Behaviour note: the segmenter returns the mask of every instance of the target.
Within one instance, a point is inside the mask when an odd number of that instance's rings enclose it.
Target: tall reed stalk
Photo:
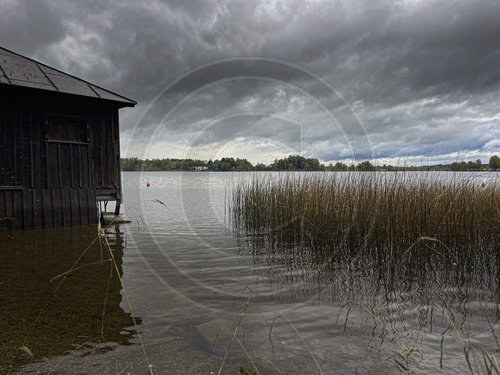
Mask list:
[[[467,179],[459,178],[444,179],[439,176],[396,173],[336,173],[332,174],[301,174],[261,177],[257,176],[246,182],[241,182],[233,192],[231,210],[236,229],[248,235],[262,235],[295,243],[307,242],[323,246],[340,247],[350,249],[369,248],[403,252],[421,237],[434,237],[454,250],[465,248],[478,251],[484,248],[500,248],[500,186],[497,182],[483,183],[471,178]]]

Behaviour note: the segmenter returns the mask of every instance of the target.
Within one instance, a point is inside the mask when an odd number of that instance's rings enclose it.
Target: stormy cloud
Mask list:
[[[293,0],[289,1],[119,1],[52,1],[0,0],[0,45],[139,101],[137,108],[121,110],[122,155],[145,157],[195,157],[206,159],[226,156],[245,157],[253,161],[271,162],[274,158],[299,153],[326,161],[375,158],[381,163],[438,163],[481,158],[485,163],[492,154],[500,153],[500,37],[500,2],[487,0],[473,1],[430,0],[368,1]]]

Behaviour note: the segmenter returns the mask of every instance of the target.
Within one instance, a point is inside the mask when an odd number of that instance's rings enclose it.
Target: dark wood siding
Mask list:
[[[115,104],[94,99],[0,85],[0,217],[15,217],[15,228],[26,228],[95,223],[97,222],[97,201],[104,191],[108,200],[121,198],[121,183],[119,161],[119,138],[118,109]]]
[[[89,138],[90,143],[91,165],[90,173],[92,186],[104,189],[116,189],[119,191],[121,184],[119,161],[120,152],[119,147],[118,109],[105,110],[92,116],[90,121],[93,123],[90,129]]]

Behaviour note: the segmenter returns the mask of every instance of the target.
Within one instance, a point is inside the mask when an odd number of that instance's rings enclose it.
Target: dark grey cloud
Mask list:
[[[42,2],[37,2],[26,0],[1,0],[0,5],[1,9],[0,14],[0,35],[2,46],[6,48],[14,50],[22,54],[35,55],[38,51],[42,51],[50,45],[60,42],[64,38],[65,30],[61,20],[58,15],[53,13],[47,5]]]
[[[74,1],[50,0],[28,1],[0,0],[0,45],[32,57],[138,100],[138,108],[122,111],[122,143],[129,154],[171,157],[189,154],[205,157],[230,152],[266,161],[275,156],[295,151],[326,160],[350,159],[354,150],[357,157],[376,157],[382,160],[454,160],[457,156],[486,158],[500,149],[500,109],[498,94],[500,86],[500,2],[490,0],[462,0],[340,1],[320,0],[263,1],[181,0],[140,2],[136,1]],[[201,65],[220,60],[254,56],[280,60],[302,68],[288,70],[273,64],[261,64],[253,73],[263,79],[223,81],[207,88],[202,85],[215,80],[237,76],[242,64],[215,65],[212,70],[203,70],[203,76],[188,73]],[[182,80],[144,114],[156,95],[187,73],[188,78]],[[335,90],[325,90],[316,77],[320,77]],[[184,99],[167,118],[166,110]],[[138,123],[141,131],[132,131]]]

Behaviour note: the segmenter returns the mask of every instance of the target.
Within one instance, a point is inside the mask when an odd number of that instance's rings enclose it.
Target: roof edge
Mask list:
[[[74,75],[48,65],[29,57],[20,54],[3,47],[0,47],[0,50],[4,50],[20,57],[31,61],[36,64],[39,69],[43,71],[40,67],[40,65],[56,71],[64,75],[69,76],[88,85],[89,85],[90,89],[98,96],[94,99],[98,99],[117,103],[121,103],[121,107],[134,107],[138,102],[129,98],[104,88],[91,82],[85,80]],[[123,99],[123,101],[109,99],[107,98],[102,98],[92,87],[92,86],[119,97]],[[59,91],[57,87],[53,84],[52,84],[58,93],[78,96],[87,97],[93,97],[89,96],[72,93],[63,92]],[[7,76],[7,78],[10,83],[10,79]],[[7,85],[12,85],[11,83]]]

